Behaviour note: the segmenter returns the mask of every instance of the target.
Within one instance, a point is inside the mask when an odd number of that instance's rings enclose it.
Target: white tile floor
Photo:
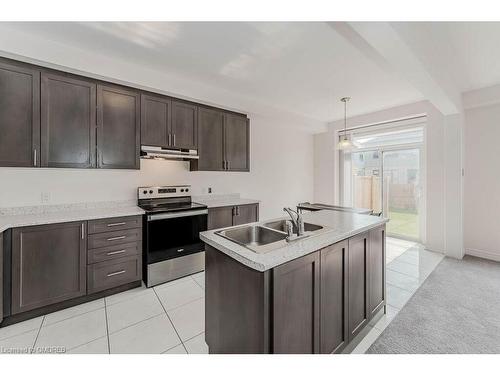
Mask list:
[[[55,347],[65,353],[164,353],[169,354],[208,353],[208,348],[204,339],[204,272],[148,289],[142,287],[43,316],[0,329],[0,353],[16,351],[20,352],[39,351]],[[387,314],[366,330],[367,334],[352,353],[364,353],[404,305],[419,286],[442,259],[442,255],[427,251],[415,243],[392,238],[387,238],[387,283],[388,303]]]

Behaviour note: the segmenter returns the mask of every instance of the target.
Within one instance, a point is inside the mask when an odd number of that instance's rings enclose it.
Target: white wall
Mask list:
[[[456,226],[452,228],[451,223],[448,232],[450,237],[458,238],[456,242],[448,241],[450,246],[447,250],[446,241],[447,233],[446,228],[445,177],[445,117],[436,108],[426,101],[401,106],[350,118],[347,122],[349,126],[358,126],[425,114],[427,115],[425,160],[426,169],[425,184],[426,189],[425,204],[426,209],[425,226],[423,230],[423,241],[428,249],[459,258],[462,256],[460,244],[462,233],[456,235]],[[315,174],[314,197],[315,201],[333,203],[339,203],[339,163],[335,140],[339,130],[343,128],[343,121],[338,121],[329,125],[329,132],[315,135],[315,161],[320,164],[315,165]],[[453,229],[455,234],[451,234]]]
[[[500,131],[500,86],[471,92],[464,95],[465,115],[465,150],[464,159],[465,171],[464,194],[464,232],[466,253],[473,255],[492,259],[500,261],[500,181],[499,173],[500,157],[499,147]]]
[[[57,204],[81,202],[136,199],[136,189],[140,186],[177,184],[193,184],[192,194],[206,194],[208,187],[213,187],[213,194],[230,193],[239,193],[244,197],[253,198],[261,200],[261,219],[267,219],[282,216],[282,207],[287,206],[294,206],[301,201],[313,200],[313,136],[300,130],[289,129],[277,120],[256,115],[250,115],[251,127],[250,153],[251,157],[251,172],[190,172],[188,162],[174,161],[141,160],[141,171],[13,168],[0,168],[0,207],[9,207],[41,204],[41,194],[47,192],[51,195],[49,204]]]

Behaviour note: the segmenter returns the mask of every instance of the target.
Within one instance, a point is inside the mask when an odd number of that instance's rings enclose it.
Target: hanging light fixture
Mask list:
[[[344,104],[344,133],[343,137],[338,143],[337,148],[340,150],[345,151],[349,151],[354,149],[358,147],[357,146],[354,142],[347,138],[347,102],[352,98],[348,97],[344,97],[340,99]]]

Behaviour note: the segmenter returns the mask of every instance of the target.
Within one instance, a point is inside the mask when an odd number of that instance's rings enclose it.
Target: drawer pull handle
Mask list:
[[[114,241],[124,239],[127,237],[125,236],[118,236],[116,237],[108,238],[107,241]]]
[[[114,272],[107,274],[107,277],[110,277],[118,275],[125,273],[125,270],[119,270],[121,271]]]
[[[109,255],[114,255],[118,254],[125,253],[125,250],[120,250],[116,251],[109,252],[105,255],[111,256]]]
[[[124,225],[127,223],[125,222],[121,222],[117,223],[112,223],[106,225],[109,227],[111,227]]]
[[[182,248],[180,249],[178,249],[177,252],[179,252],[179,253],[184,251],[184,249]]]

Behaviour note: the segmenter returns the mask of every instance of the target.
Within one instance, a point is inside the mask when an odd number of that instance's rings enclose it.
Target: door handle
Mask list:
[[[118,236],[116,237],[108,238],[107,241],[113,241],[117,240],[124,239],[127,237],[125,236]]]
[[[230,168],[230,161],[226,161],[227,165],[227,168],[225,169],[229,170]]]
[[[125,253],[125,250],[120,250],[116,251],[108,252],[106,255],[110,256],[113,255]]]
[[[110,277],[118,275],[125,273],[125,270],[119,270],[121,271],[114,272],[107,274],[107,277]]]
[[[34,166],[37,166],[37,150],[35,147],[34,152],[34,156],[33,154],[34,162]]]
[[[173,144],[175,147],[176,141],[176,135],[174,132],[173,137]]]
[[[84,223],[82,223],[81,226],[81,237],[83,241],[85,234],[85,230]]]
[[[171,139],[171,133],[168,133],[168,145],[171,145],[172,144]]]
[[[121,222],[117,223],[112,223],[106,225],[109,227],[111,227],[125,225],[126,223],[124,222]]]

